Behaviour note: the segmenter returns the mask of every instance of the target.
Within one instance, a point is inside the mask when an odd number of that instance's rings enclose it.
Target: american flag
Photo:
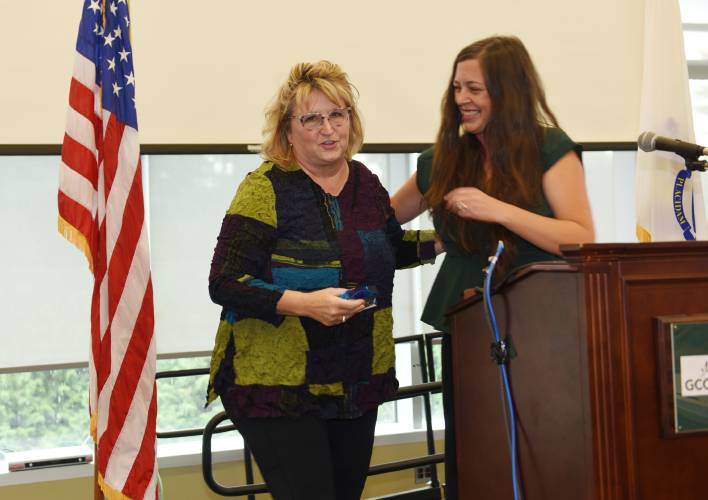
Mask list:
[[[77,39],[75,61],[70,88],[68,117],[62,150],[58,199],[60,232],[86,254],[94,277],[91,311],[91,336],[89,401],[91,417],[91,430],[97,449],[95,463],[101,488],[108,498],[153,499],[157,498],[157,477],[155,427],[157,404],[155,377],[156,353],[153,331],[154,317],[147,228],[145,217],[135,101],[135,83],[130,35],[130,19],[126,0],[85,0]]]

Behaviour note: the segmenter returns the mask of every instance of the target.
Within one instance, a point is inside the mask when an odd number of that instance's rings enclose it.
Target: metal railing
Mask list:
[[[417,343],[419,373],[422,383],[399,388],[394,400],[398,400],[422,396],[424,411],[427,455],[374,465],[369,468],[368,475],[370,476],[431,465],[431,477],[428,487],[379,498],[394,499],[441,499],[441,488],[435,465],[444,462],[444,453],[436,453],[434,434],[432,424],[431,395],[441,392],[442,385],[440,381],[436,381],[433,345],[443,334],[439,332],[434,332],[395,338],[395,344]],[[229,419],[225,412],[221,412],[210,419],[204,428],[187,429],[167,432],[156,432],[156,437],[163,439],[202,435],[202,469],[204,480],[211,490],[222,496],[248,496],[248,500],[254,500],[254,495],[269,492],[265,483],[255,483],[253,468],[253,457],[245,441],[243,453],[246,481],[246,485],[238,486],[224,486],[214,479],[211,441],[213,434],[236,430],[236,426],[230,424],[218,426]],[[197,369],[161,371],[156,374],[156,379],[197,376],[209,374],[209,368]]]

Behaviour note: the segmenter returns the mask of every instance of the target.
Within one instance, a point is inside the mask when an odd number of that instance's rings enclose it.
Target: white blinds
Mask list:
[[[3,234],[0,259],[0,371],[17,368],[87,362],[90,338],[89,313],[93,280],[83,255],[60,236],[56,228],[57,214],[56,209],[58,156],[18,157],[0,156],[0,225]],[[211,351],[221,308],[211,302],[208,293],[208,277],[212,255],[222,219],[241,180],[262,161],[257,155],[185,155],[143,157],[143,170],[148,173],[145,184],[151,248],[155,311],[155,332],[159,354]],[[430,330],[417,322],[428,287],[413,286],[413,271],[398,272],[396,290],[396,335],[405,335]],[[392,191],[406,180],[415,163],[415,155],[382,155],[367,155],[366,163]],[[427,283],[437,270],[431,266],[426,266]]]

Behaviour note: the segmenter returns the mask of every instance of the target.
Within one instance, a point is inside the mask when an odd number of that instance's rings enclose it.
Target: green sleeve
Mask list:
[[[544,143],[541,150],[543,171],[546,172],[562,157],[570,151],[575,151],[581,161],[582,159],[582,146],[577,144],[562,130],[558,128],[547,128],[545,131]]]
[[[417,161],[416,183],[420,193],[425,194],[429,188],[432,170],[433,148],[431,147],[420,154]]]

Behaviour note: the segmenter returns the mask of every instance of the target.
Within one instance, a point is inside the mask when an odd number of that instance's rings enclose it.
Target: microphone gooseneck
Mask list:
[[[663,137],[649,131],[645,131],[639,136],[637,141],[639,149],[645,152],[660,151],[664,151],[671,152],[680,156],[687,160],[696,160],[701,156],[708,155],[708,148],[699,145],[686,142],[680,140]]]
[[[521,500],[523,496],[520,481],[520,473],[519,469],[515,405],[507,368],[510,360],[515,354],[514,350],[510,343],[510,337],[502,339],[497,322],[491,295],[491,284],[494,271],[498,260],[504,249],[504,243],[500,240],[494,255],[489,258],[490,265],[484,269],[485,278],[483,292],[483,297],[488,325],[492,331],[494,341],[491,345],[492,358],[499,366],[502,383],[502,403],[507,433],[512,471],[512,483],[514,500]]]

